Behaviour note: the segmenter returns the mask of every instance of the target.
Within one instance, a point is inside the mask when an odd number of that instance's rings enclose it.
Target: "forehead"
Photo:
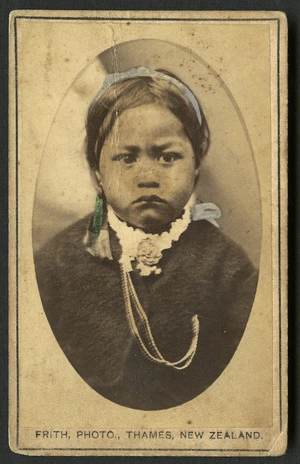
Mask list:
[[[130,140],[138,139],[140,140],[161,139],[171,138],[176,139],[186,139],[186,137],[181,121],[167,108],[156,103],[143,105],[130,109],[124,111],[117,119],[108,138],[123,142],[124,139],[128,144]]]

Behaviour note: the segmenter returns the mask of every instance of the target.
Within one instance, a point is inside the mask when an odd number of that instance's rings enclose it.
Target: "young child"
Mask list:
[[[215,219],[221,214],[214,204],[197,204],[195,192],[201,161],[209,148],[209,130],[202,110],[192,91],[172,75],[146,68],[136,68],[108,76],[103,87],[90,105],[87,118],[87,159],[97,186],[98,193],[93,217],[81,220],[56,236],[35,257],[37,279],[44,308],[57,341],[79,375],[95,390],[105,397],[123,406],[146,410],[164,409],[179,405],[194,398],[211,385],[222,372],[234,354],[246,326],[256,290],[257,274],[246,254],[217,228]]]

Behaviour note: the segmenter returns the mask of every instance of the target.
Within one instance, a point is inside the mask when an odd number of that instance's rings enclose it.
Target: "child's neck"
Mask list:
[[[172,223],[166,223],[168,224],[153,225],[155,226],[144,228],[140,228],[130,224],[127,224],[131,227],[136,230],[136,229],[140,229],[141,230],[147,234],[157,234],[159,235],[163,233],[164,232],[169,232],[171,228]]]
[[[184,211],[185,210],[183,210],[180,215],[176,218],[170,223],[163,224],[159,223],[160,224],[154,224],[148,227],[144,227],[144,228],[133,225],[124,221],[123,221],[119,218],[122,222],[124,222],[135,230],[139,229],[140,230],[147,234],[156,234],[160,235],[164,232],[169,232],[172,226],[173,222],[174,222],[178,219],[182,218]]]

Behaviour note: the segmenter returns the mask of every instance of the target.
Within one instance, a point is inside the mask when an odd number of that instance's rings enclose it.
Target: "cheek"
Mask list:
[[[190,192],[194,189],[197,176],[198,172],[195,168],[193,164],[188,164],[190,165],[180,167],[174,174],[172,181],[172,185],[174,189],[178,190],[178,192],[182,191],[183,193],[186,192]]]
[[[132,183],[128,180],[123,171],[120,167],[118,163],[111,163],[110,167],[108,165],[104,167],[101,173],[102,184],[103,190],[108,202],[117,208],[123,205],[127,204],[131,197]]]
[[[121,176],[120,169],[118,168],[118,164],[113,162],[104,160],[100,160],[100,164],[99,167],[101,179],[103,187],[103,188],[110,189],[116,184],[119,184],[119,180]]]

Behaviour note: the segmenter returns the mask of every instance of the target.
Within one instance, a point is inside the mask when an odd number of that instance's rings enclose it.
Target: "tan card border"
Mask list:
[[[9,415],[10,445],[13,451],[21,454],[72,455],[172,455],[225,456],[242,455],[246,456],[261,455],[279,455],[285,452],[287,441],[287,78],[286,74],[287,52],[287,26],[285,14],[278,12],[174,12],[116,11],[112,12],[90,11],[78,12],[72,11],[60,12],[57,16],[52,11],[13,11],[10,18],[10,65],[9,118],[10,129],[9,136],[10,155],[9,166],[9,233],[10,241],[9,264],[10,273],[9,278],[9,347],[10,353],[9,376]],[[273,200],[278,209],[273,205],[273,226],[276,226],[277,242],[277,249],[274,253],[274,263],[277,263],[278,281],[278,303],[279,307],[278,320],[278,344],[274,359],[278,358],[279,382],[279,412],[280,433],[271,449],[191,449],[131,449],[87,449],[19,448],[19,420],[20,416],[19,403],[19,328],[18,324],[19,312],[18,300],[19,258],[19,246],[18,167],[18,61],[17,49],[18,43],[17,28],[18,20],[23,18],[32,19],[59,19],[67,21],[73,19],[85,21],[107,19],[111,21],[124,19],[149,21],[153,18],[157,21],[255,21],[276,23],[277,27],[276,60],[277,82],[273,84],[273,90],[277,95],[277,113],[273,123],[278,146],[273,149],[274,159],[278,155],[276,163],[273,167],[273,174],[277,176],[273,180]]]

